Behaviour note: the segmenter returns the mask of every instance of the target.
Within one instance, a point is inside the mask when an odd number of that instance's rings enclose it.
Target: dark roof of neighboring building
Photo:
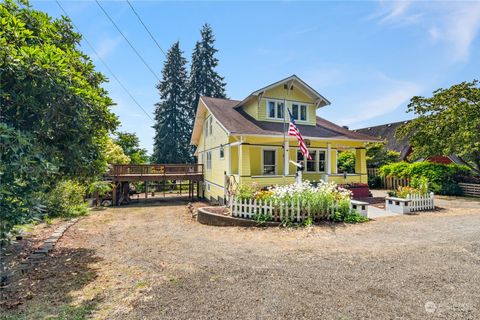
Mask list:
[[[240,108],[233,108],[240,102],[236,100],[223,99],[206,97],[202,96],[201,99],[213,115],[223,126],[230,134],[253,135],[282,135],[284,131],[284,123],[261,121],[256,120]],[[336,140],[350,140],[373,141],[380,140],[372,136],[357,132],[354,132],[333,123],[317,116],[316,119],[316,126],[302,125],[296,124],[300,131],[305,138],[322,138]]]
[[[406,159],[410,151],[411,147],[408,137],[402,139],[398,139],[395,135],[398,128],[402,125],[408,123],[408,121],[402,121],[398,122],[380,125],[364,128],[353,130],[355,132],[370,135],[386,141],[385,147],[389,150],[398,151],[402,160]]]

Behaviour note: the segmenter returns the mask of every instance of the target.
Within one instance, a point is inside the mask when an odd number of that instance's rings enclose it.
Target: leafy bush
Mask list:
[[[414,183],[417,183],[415,179],[426,178],[429,182],[429,188],[434,192],[440,194],[460,194],[460,190],[456,181],[459,176],[468,174],[471,170],[467,166],[463,166],[455,164],[443,164],[424,161],[425,162],[408,163],[404,162],[400,162],[382,166],[379,171],[382,176],[401,178],[408,178],[413,179]]]
[[[258,185],[254,184],[241,184],[238,189],[236,193],[237,197],[242,200],[247,199],[253,199],[254,195],[257,191],[259,191]]]
[[[346,223],[353,223],[351,224],[367,222],[369,219],[366,217],[356,212],[351,212],[345,216],[343,221]]]
[[[89,211],[84,200],[84,195],[86,191],[86,188],[77,182],[70,180],[65,180],[60,182],[49,192],[45,195],[45,201],[48,215],[51,217],[74,217],[84,215]]]
[[[354,173],[355,171],[355,155],[354,151],[348,150],[344,151],[342,151],[338,152],[338,157],[337,162],[338,170],[339,172]]]
[[[273,219],[273,217],[269,214],[258,213],[254,215],[253,218],[257,223],[262,224],[266,222],[272,221]]]
[[[376,189],[381,187],[381,177],[377,176],[369,176],[368,179],[368,185],[370,189]]]
[[[111,182],[105,181],[95,181],[88,186],[87,191],[90,194],[94,194],[92,193],[98,192],[98,195],[101,197],[112,191],[113,187]]]

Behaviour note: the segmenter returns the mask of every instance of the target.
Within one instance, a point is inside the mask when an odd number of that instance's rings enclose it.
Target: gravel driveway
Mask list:
[[[63,307],[90,305],[94,318],[109,319],[432,319],[480,319],[480,210],[476,208],[455,208],[409,216],[387,217],[359,225],[326,225],[297,230],[218,227],[201,225],[191,219],[183,201],[120,207],[94,213],[73,226],[59,243],[57,251],[45,268],[57,268],[54,278],[41,279],[31,298],[16,311],[30,318],[39,318],[60,312]],[[75,270],[57,267],[66,263],[68,255],[76,257]],[[58,301],[53,305],[44,301]]]

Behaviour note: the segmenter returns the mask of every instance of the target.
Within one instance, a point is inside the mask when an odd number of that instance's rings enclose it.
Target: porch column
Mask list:
[[[289,175],[289,142],[287,139],[284,144],[284,175],[287,176]]]
[[[327,175],[331,175],[332,171],[332,163],[333,165],[331,150],[331,143],[327,143],[327,154],[326,159],[327,157]]]
[[[232,145],[228,144],[228,158],[227,175],[230,176],[231,174],[231,160],[232,162],[231,155],[231,146]]]
[[[240,177],[240,181],[241,180],[243,176],[249,176],[251,175],[250,164],[250,146],[243,144],[243,143],[239,145],[239,150],[238,154],[239,164],[238,169]]]
[[[357,148],[356,151],[355,168],[355,172],[356,174],[360,174],[360,182],[363,183],[367,183],[367,175],[366,154],[366,149],[364,148]]]

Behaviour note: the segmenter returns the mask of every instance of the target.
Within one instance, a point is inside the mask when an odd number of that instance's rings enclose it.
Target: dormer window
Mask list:
[[[294,104],[296,103],[292,104],[292,114],[295,120],[306,121],[307,121],[307,106],[305,105]]]
[[[267,103],[267,115],[269,119],[276,119],[283,120],[284,118],[284,106],[283,102],[268,100]]]

